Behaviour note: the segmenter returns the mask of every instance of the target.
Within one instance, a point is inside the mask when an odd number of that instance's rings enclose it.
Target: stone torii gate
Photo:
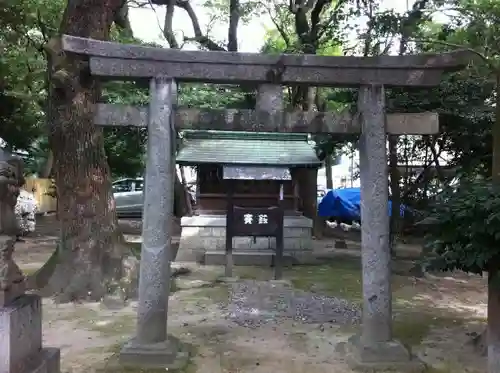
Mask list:
[[[121,350],[120,361],[149,364],[154,363],[164,367],[174,366],[184,355],[175,341],[167,335],[167,315],[170,284],[171,230],[174,171],[173,127],[178,129],[321,133],[344,133],[361,132],[360,150],[362,221],[363,318],[360,337],[353,338],[344,346],[349,361],[354,367],[405,368],[414,365],[409,352],[392,337],[392,303],[390,265],[386,134],[430,134],[439,132],[437,115],[432,113],[386,115],[384,87],[432,87],[438,85],[444,72],[463,68],[469,57],[468,52],[461,51],[437,55],[357,57],[334,57],[307,55],[269,55],[223,52],[188,51],[119,44],[63,35],[62,44],[64,52],[84,55],[89,58],[90,74],[101,79],[128,80],[150,80],[150,105],[146,108],[98,104],[95,113],[95,124],[106,126],[136,126],[148,128],[146,183],[139,288],[137,335]],[[176,110],[176,82],[251,83],[259,85],[258,110]],[[283,112],[283,85],[359,87],[358,112],[354,113]]]

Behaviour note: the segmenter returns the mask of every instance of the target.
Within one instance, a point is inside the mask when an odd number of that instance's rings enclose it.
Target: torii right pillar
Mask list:
[[[415,372],[422,371],[424,367],[422,363],[411,356],[410,352],[399,342],[393,339],[392,330],[392,306],[390,254],[389,238],[388,173],[386,139],[385,95],[383,86],[377,85],[361,86],[359,91],[358,104],[358,111],[361,123],[360,160],[361,207],[362,267],[363,301],[363,311],[361,333],[351,338],[345,346],[347,361],[352,368],[375,370],[395,370],[399,372]]]

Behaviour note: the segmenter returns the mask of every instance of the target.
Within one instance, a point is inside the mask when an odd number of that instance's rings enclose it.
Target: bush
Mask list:
[[[475,180],[471,181],[461,181],[459,187],[449,189],[442,193],[439,199],[435,203],[429,218],[434,222],[430,226],[429,232],[426,236],[426,251],[430,254],[425,260],[425,266],[430,269],[444,271],[460,270],[471,273],[480,274],[484,271],[488,271],[489,265],[500,260],[500,186],[492,184],[490,180]]]

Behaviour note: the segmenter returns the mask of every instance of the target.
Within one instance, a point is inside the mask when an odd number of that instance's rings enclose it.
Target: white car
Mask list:
[[[143,190],[144,182],[143,178],[123,178],[112,183],[112,188],[114,196],[117,216],[121,218],[124,217],[140,217],[142,214],[144,199],[144,195]]]
[[[30,193],[23,189],[21,189],[17,201],[15,208],[15,214],[22,232],[22,235],[26,235],[30,233],[35,231],[36,221],[36,214],[38,209],[38,205],[34,195]]]

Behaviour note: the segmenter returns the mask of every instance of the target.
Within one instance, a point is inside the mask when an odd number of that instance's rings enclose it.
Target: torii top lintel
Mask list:
[[[62,40],[62,48],[66,52],[89,56],[91,75],[118,80],[133,80],[161,75],[169,76],[179,81],[223,83],[273,83],[286,85],[307,84],[314,86],[327,86],[356,87],[362,85],[378,85],[407,87],[428,87],[438,85],[444,72],[460,70],[465,67],[472,58],[470,52],[462,50],[439,54],[426,54],[399,56],[385,56],[363,57],[338,56],[296,55],[285,54],[277,55],[231,52],[189,51],[118,43],[63,35]]]

